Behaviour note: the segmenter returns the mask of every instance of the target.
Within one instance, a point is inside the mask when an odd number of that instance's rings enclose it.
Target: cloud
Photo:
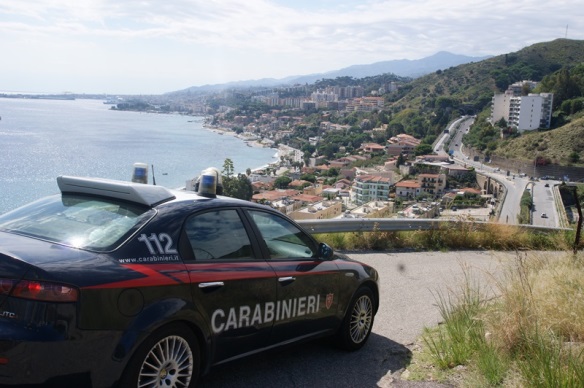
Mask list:
[[[459,54],[474,55],[500,54],[514,51],[533,43],[564,37],[567,23],[570,27],[569,38],[583,39],[582,27],[584,12],[579,1],[544,2],[533,0],[502,1],[394,0],[299,1],[237,0],[175,0],[171,1],[135,0],[26,0],[3,0],[0,6],[0,50],[10,49],[15,61],[27,62],[41,52],[49,62],[55,62],[52,56],[60,56],[71,63],[76,62],[92,71],[99,71],[90,65],[92,61],[119,63],[124,70],[152,65],[151,74],[160,66],[168,66],[168,70],[182,76],[196,68],[216,75],[219,68],[225,81],[228,77],[240,79],[278,76],[333,70],[346,66],[392,59],[418,59],[445,50]],[[233,63],[218,63],[231,58]],[[202,58],[215,65],[204,64]],[[106,60],[102,56],[113,56]]]

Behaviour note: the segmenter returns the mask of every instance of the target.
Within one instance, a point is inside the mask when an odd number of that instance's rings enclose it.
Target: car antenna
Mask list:
[[[154,166],[152,163],[151,167],[152,165],[152,171],[153,181],[153,185],[156,185],[155,177],[154,172]]]

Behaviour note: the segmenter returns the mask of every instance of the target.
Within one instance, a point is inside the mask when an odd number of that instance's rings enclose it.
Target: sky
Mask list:
[[[328,72],[353,65],[400,59],[420,59],[442,51],[471,56],[498,55],[517,51],[532,44],[563,38],[584,40],[584,9],[581,0],[486,0],[210,0],[1,0],[0,5],[0,92],[58,93],[159,94],[202,85]]]

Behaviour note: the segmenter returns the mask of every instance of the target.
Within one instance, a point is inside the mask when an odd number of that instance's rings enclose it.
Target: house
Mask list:
[[[397,161],[398,163],[397,159],[390,159],[384,163],[384,168],[386,171],[390,171],[394,172],[398,170]]]
[[[402,198],[414,198],[418,197],[421,193],[421,185],[418,181],[410,180],[401,181],[396,183],[395,186],[396,192],[396,196]]]
[[[269,183],[259,182],[253,182],[252,185],[253,191],[256,192],[264,191],[273,189],[273,184]]]
[[[385,147],[376,143],[363,143],[360,148],[365,152],[369,153],[380,152],[384,151],[385,149]]]
[[[271,202],[270,206],[284,214],[289,215],[296,210],[300,209],[303,205],[299,202],[294,201],[287,198],[285,198],[272,202]]]
[[[441,163],[446,163],[450,164],[450,157],[447,155],[424,155],[416,157],[416,163],[432,163],[436,164]]]
[[[334,218],[341,215],[342,211],[342,203],[339,201],[324,201],[312,204],[307,207],[301,209],[293,212],[289,215],[295,220],[314,219],[325,219]]]
[[[316,195],[305,194],[301,194],[299,193],[289,199],[302,203],[303,205],[316,203],[317,202],[322,201],[323,197]]]
[[[352,180],[355,178],[356,174],[356,168],[353,168],[349,169],[341,169],[340,173],[338,174],[348,180]]]
[[[444,172],[446,175],[454,177],[459,177],[464,175],[470,172],[472,170],[471,169],[455,164],[448,164],[450,165],[445,165],[441,167],[441,172]]]
[[[293,190],[289,189],[290,190],[277,190],[267,191],[257,194],[252,195],[252,201],[257,203],[263,201],[267,201],[271,202],[275,201],[289,197],[292,197],[301,193],[297,190]]]
[[[352,183],[350,180],[346,179],[341,179],[336,182],[335,181],[334,187],[338,189],[346,189],[351,187]]]
[[[394,156],[398,156],[401,154],[413,154],[415,148],[422,142],[411,135],[404,134],[400,134],[390,138],[387,142],[386,151],[388,155]]]
[[[303,189],[304,187],[312,185],[312,183],[308,181],[304,180],[292,180],[288,185],[288,187],[298,189]]]
[[[304,188],[303,193],[309,195],[317,196],[321,195],[321,194],[323,190],[323,185],[318,183],[317,184],[309,186]]]

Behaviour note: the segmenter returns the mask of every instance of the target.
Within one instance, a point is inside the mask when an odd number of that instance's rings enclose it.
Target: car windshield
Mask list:
[[[49,197],[40,200],[0,216],[0,230],[6,231],[89,250],[102,251],[112,250],[138,228],[150,219],[156,212],[147,207],[120,201],[89,196],[69,194]]]

